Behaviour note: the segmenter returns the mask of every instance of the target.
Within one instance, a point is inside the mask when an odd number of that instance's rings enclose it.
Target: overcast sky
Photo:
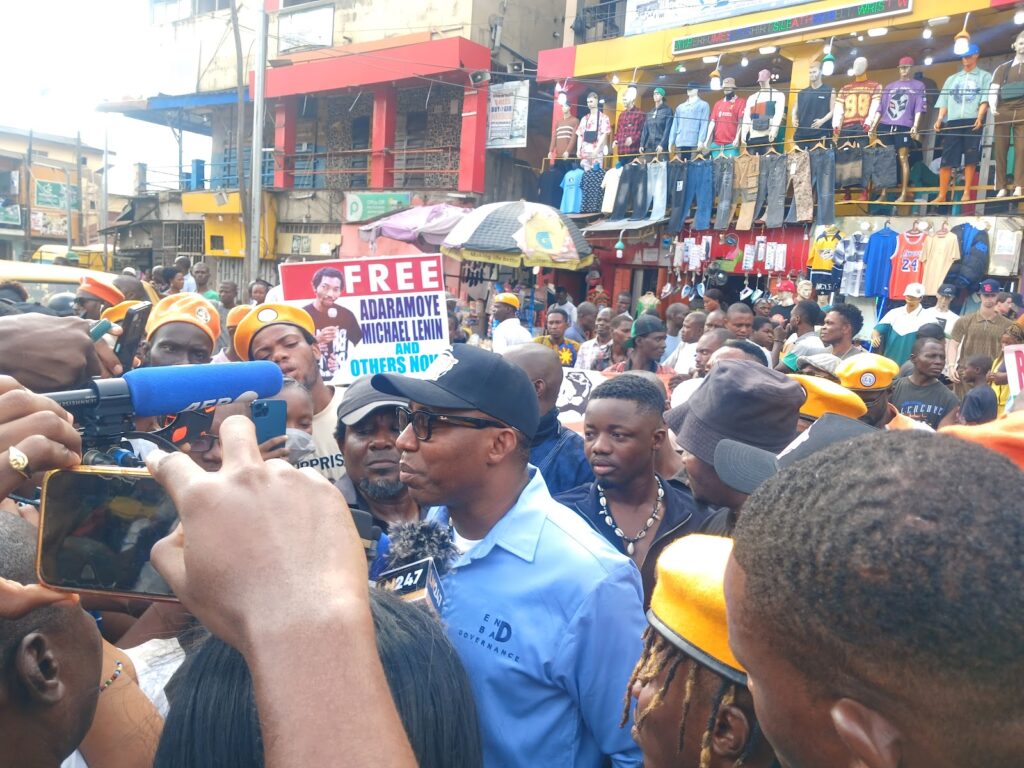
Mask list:
[[[132,191],[133,163],[146,161],[153,170],[177,171],[178,146],[169,128],[95,110],[100,102],[155,96],[159,88],[152,61],[147,61],[147,48],[153,51],[148,0],[103,0],[94,3],[77,0],[32,0],[22,3],[4,3],[4,41],[0,49],[0,72],[4,73],[2,93],[5,106],[0,110],[0,124],[72,137],[80,130],[83,143],[102,148],[105,128],[109,129],[109,149],[116,154],[111,172],[110,192],[127,194]],[[185,133],[184,162],[187,168],[192,158],[210,159],[210,140],[202,135]],[[150,172],[150,182],[156,182],[160,175]]]

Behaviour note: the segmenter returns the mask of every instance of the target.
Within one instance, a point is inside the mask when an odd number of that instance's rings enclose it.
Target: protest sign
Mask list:
[[[1008,380],[1008,385],[1010,389],[1010,393],[1013,397],[1017,397],[1024,388],[1024,345],[1020,344],[1016,345],[1009,345],[1004,348],[1004,358]]]
[[[592,391],[603,382],[620,374],[570,368],[563,368],[563,379],[556,402],[559,422],[565,427],[582,435],[586,410]],[[660,374],[659,377],[665,385],[667,393],[669,376]]]
[[[449,342],[441,255],[383,257],[284,264],[279,266],[283,295],[286,301],[306,310],[313,319],[320,351],[320,369],[325,381],[346,385],[359,376],[378,373],[421,374]]]

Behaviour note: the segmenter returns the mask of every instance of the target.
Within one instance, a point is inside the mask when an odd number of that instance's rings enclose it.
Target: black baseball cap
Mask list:
[[[947,283],[943,284],[938,288],[937,295],[946,297],[955,298],[957,294],[957,290],[955,286]]]
[[[1001,284],[996,280],[990,278],[980,282],[979,291],[982,295],[994,295],[1002,290]]]
[[[666,326],[659,317],[651,314],[643,313],[634,321],[631,330],[631,335],[624,345],[626,349],[632,348],[634,339],[653,333],[660,332],[667,332]]]
[[[732,439],[723,439],[716,445],[714,455],[714,468],[721,480],[731,488],[749,495],[776,473],[798,461],[841,441],[850,440],[879,430],[863,422],[833,413],[826,413],[778,454]]]
[[[533,385],[525,372],[496,353],[474,346],[459,344],[443,352],[434,360],[421,377],[393,374],[378,374],[373,376],[371,383],[374,389],[382,393],[399,396],[424,406],[457,410],[477,410],[520,431],[530,440],[534,437],[540,417],[538,403]]]
[[[368,375],[357,379],[345,390],[342,402],[337,410],[337,418],[347,427],[354,426],[375,411],[381,408],[409,405],[407,399],[378,391],[372,385],[371,381],[372,377]]]

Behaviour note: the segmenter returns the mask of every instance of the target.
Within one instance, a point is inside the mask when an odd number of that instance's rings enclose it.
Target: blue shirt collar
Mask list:
[[[457,558],[453,567],[460,567],[487,556],[496,545],[527,562],[533,562],[543,526],[547,519],[547,508],[556,504],[549,494],[545,482],[536,467],[528,464],[529,481],[514,504],[477,545]],[[434,507],[428,517],[444,524],[450,523],[447,507]]]

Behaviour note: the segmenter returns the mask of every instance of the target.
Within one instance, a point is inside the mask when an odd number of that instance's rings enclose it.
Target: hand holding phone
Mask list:
[[[139,345],[145,333],[145,327],[152,309],[152,304],[148,302],[141,302],[127,310],[122,326],[122,332],[114,348],[114,353],[125,371],[132,370]]]
[[[293,630],[307,631],[323,618],[341,611],[363,612],[369,608],[366,559],[360,537],[344,499],[333,485],[313,470],[299,470],[282,462],[262,462],[252,422],[242,417],[232,415],[219,427],[225,462],[218,473],[206,473],[186,456],[155,451],[146,458],[152,475],[166,488],[181,515],[182,527],[153,547],[153,563],[188,609],[215,634],[246,654],[272,616],[274,632],[286,637]]]

